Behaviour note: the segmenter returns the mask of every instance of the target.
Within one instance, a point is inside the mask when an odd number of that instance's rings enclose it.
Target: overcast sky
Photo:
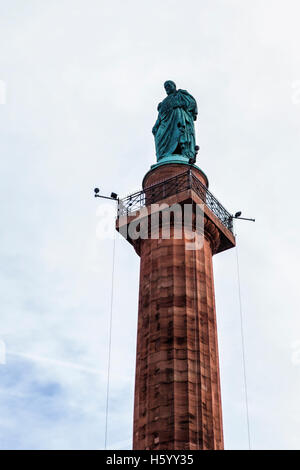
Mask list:
[[[198,101],[197,142],[201,148],[197,162],[209,178],[211,190],[229,211],[243,210],[243,216],[256,217],[256,224],[240,221],[235,224],[238,243],[245,336],[251,440],[254,449],[300,449],[300,371],[299,256],[300,55],[299,2],[295,0],[185,0],[120,1],[87,0],[0,0],[0,110],[1,200],[0,269],[1,273],[0,344],[6,347],[6,364],[0,365],[0,449],[101,449],[104,445],[108,343],[113,241],[103,235],[105,202],[93,199],[93,187],[99,186],[102,192],[124,195],[141,187],[142,178],[156,158],[151,130],[157,115],[157,104],[164,98],[163,81],[173,79],[179,88],[187,89]],[[115,288],[113,315],[111,389],[109,407],[108,446],[115,449],[131,449],[139,264],[139,259],[130,245],[118,236],[116,243]],[[215,256],[214,262],[225,442],[226,449],[244,449],[248,447],[244,395],[236,259],[235,249]]]

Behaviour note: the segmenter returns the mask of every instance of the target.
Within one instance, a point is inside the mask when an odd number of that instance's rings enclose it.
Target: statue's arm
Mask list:
[[[194,121],[198,120],[197,119],[198,112],[197,105],[196,101],[192,95],[185,90],[179,90],[186,98],[186,102],[184,99],[185,104],[182,108],[190,112],[193,116]]]

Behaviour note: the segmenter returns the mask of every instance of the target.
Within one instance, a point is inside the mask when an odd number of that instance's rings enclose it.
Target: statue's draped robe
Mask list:
[[[173,154],[180,154],[187,158],[194,158],[195,154],[195,138],[194,121],[197,116],[197,105],[195,100],[186,90],[179,90],[167,96],[158,106],[159,115],[155,125],[156,129],[155,137],[156,153],[158,160]]]

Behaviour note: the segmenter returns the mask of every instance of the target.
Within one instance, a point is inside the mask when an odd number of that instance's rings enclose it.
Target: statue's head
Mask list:
[[[176,85],[173,81],[169,80],[164,83],[164,87],[166,91],[166,92],[169,96],[170,94],[175,92],[176,90]]]

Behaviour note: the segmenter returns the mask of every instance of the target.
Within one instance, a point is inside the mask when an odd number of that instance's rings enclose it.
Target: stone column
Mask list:
[[[212,257],[216,253],[234,245],[234,236],[224,229],[213,214],[206,210],[204,217],[204,231],[195,235],[203,242],[198,250],[189,250],[190,240],[186,231],[185,236],[178,240],[175,236],[177,229],[175,221],[172,226],[170,239],[162,239],[160,222],[159,239],[148,239],[132,242],[141,259],[140,274],[134,415],[133,450],[174,450],[223,449],[223,436],[218,347]],[[158,168],[147,174],[144,180],[144,189],[187,169],[176,164]],[[201,202],[192,191],[184,192],[160,202],[195,203]],[[193,169],[197,177],[207,186],[207,180],[200,170]]]

